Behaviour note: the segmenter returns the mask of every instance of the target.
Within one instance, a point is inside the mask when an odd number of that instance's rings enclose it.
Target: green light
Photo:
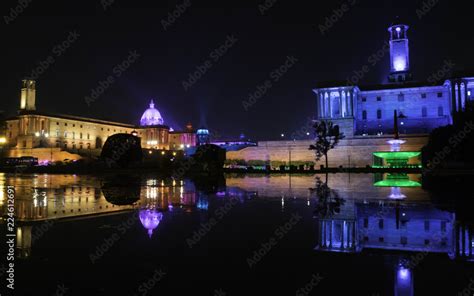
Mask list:
[[[384,152],[374,152],[373,155],[385,159],[390,159],[401,160],[417,157],[422,153],[418,151],[418,152],[403,151],[391,152],[386,151]]]
[[[379,187],[419,187],[422,185],[418,182],[407,179],[386,179],[374,183],[374,186]]]

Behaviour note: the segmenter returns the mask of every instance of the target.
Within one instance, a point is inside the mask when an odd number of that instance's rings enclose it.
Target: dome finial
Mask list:
[[[150,108],[153,109],[154,109],[155,104],[154,103],[153,99],[151,99],[150,104]]]

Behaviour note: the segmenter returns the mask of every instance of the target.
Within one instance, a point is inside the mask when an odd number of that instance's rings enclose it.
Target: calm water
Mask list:
[[[364,174],[333,174],[326,176],[229,176],[203,181],[163,179],[152,175],[119,176],[39,175],[16,175],[0,174],[0,202],[2,214],[7,215],[6,186],[14,186],[16,192],[15,203],[17,230],[15,285],[15,295],[369,295],[457,295],[465,289],[472,296],[474,291],[468,291],[470,280],[474,279],[473,228],[459,206],[422,189],[421,176],[387,176]],[[6,226],[3,220],[1,236],[5,238]],[[6,283],[2,280],[0,288],[4,292]],[[2,242],[2,254],[7,253]]]

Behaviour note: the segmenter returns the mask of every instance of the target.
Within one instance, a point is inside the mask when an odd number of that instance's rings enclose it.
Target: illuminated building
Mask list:
[[[389,27],[390,72],[388,76],[388,84],[369,86],[357,85],[360,78],[349,80],[343,83],[321,83],[317,88],[313,90],[317,97],[317,119],[334,121],[339,125],[346,136],[351,137],[361,135],[380,135],[394,133],[390,118],[396,109],[400,115],[401,133],[406,134],[420,134],[427,133],[437,127],[452,123],[452,115],[465,107],[466,101],[474,99],[470,94],[474,87],[474,77],[455,77],[442,81],[416,82],[412,80],[409,52],[408,26],[397,21]]]
[[[5,136],[0,136],[0,145],[6,145],[10,157],[32,156],[37,157],[41,161],[61,161],[65,159],[73,160],[79,159],[83,156],[99,155],[105,141],[112,135],[121,133],[134,134],[141,138],[142,148],[151,149],[177,150],[184,146],[196,146],[196,137],[191,125],[188,125],[185,131],[171,131],[170,127],[166,125],[160,112],[155,108],[155,103],[151,101],[149,107],[143,114],[140,120],[140,125],[136,125],[61,114],[50,114],[36,110],[36,83],[32,80],[23,80],[20,99],[20,109],[17,116],[5,120],[6,124]]]

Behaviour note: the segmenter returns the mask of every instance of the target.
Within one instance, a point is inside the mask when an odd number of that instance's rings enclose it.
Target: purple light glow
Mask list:
[[[409,279],[410,271],[408,269],[401,267],[400,268],[398,271],[398,275],[399,279],[403,281],[407,281]]]
[[[155,107],[153,100],[151,100],[149,107],[144,113],[141,118],[140,123],[141,126],[145,126],[162,125],[164,124],[164,121],[160,113]]]
[[[397,27],[396,30],[398,33],[401,32],[401,28],[399,27]]]
[[[163,217],[163,214],[155,209],[143,209],[139,211],[139,217],[141,222],[146,230],[147,228],[150,239],[153,233],[153,230],[157,228],[159,224]]]

